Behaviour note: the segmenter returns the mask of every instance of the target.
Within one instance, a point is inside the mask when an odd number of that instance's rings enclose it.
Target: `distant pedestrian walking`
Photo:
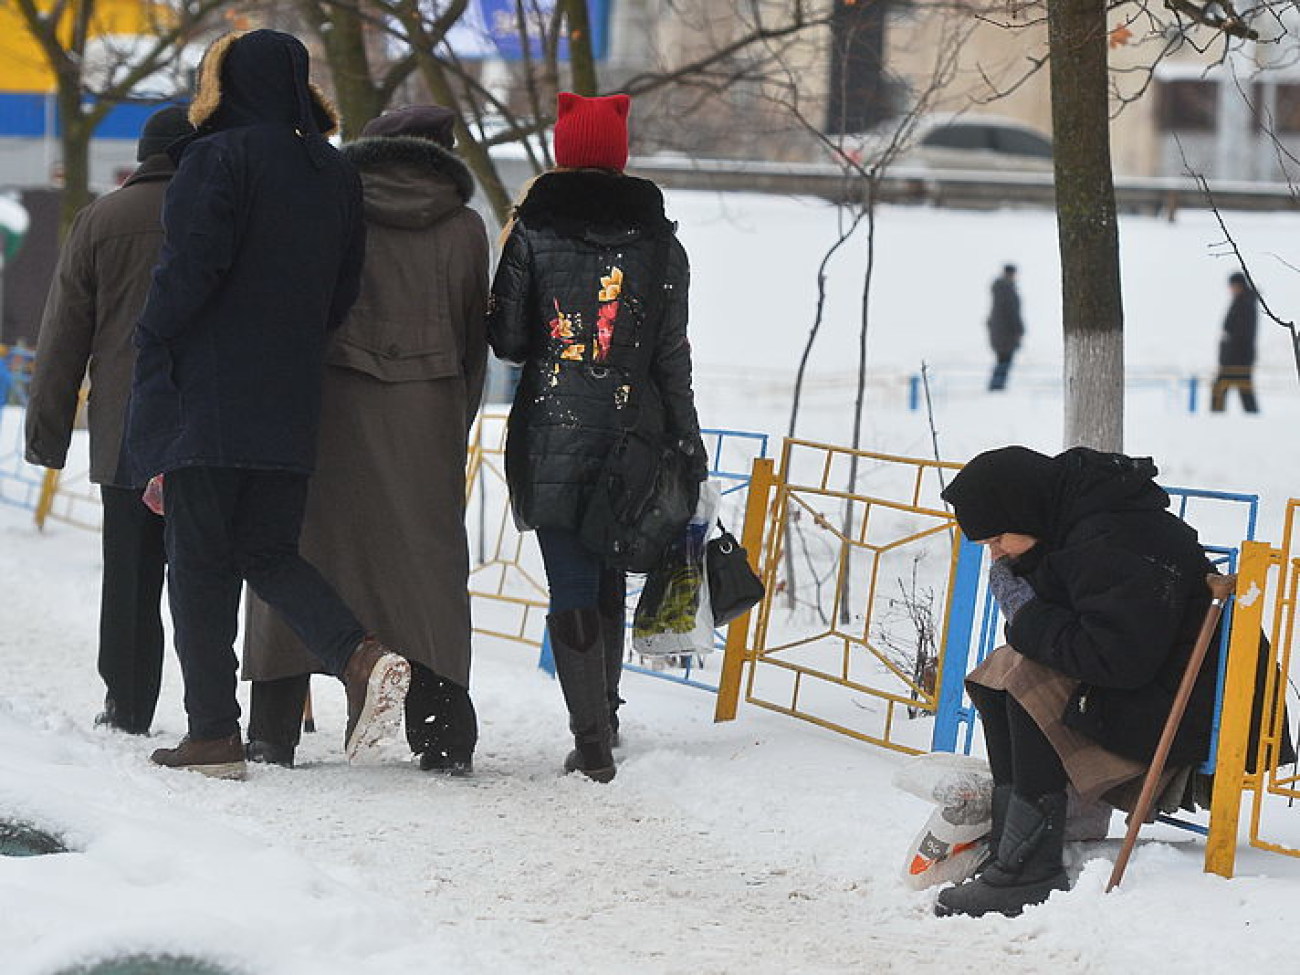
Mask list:
[[[165,564],[162,520],[142,505],[142,493],[119,468],[124,418],[135,356],[131,335],[146,298],[163,239],[161,219],[165,193],[176,169],[166,147],[193,131],[183,107],[169,106],[154,113],[146,122],[136,148],[140,165],[119,190],[104,195],[79,212],[62,250],[42,321],[26,420],[27,460],[52,469],[64,468],[84,377],[89,369],[94,394],[89,406],[90,480],[100,486],[102,505],[102,579],[97,667],[106,687],[105,707],[95,722],[132,734],[148,734],[160,691],[165,641],[160,609]]]
[[[1256,354],[1257,309],[1258,295],[1250,286],[1244,274],[1235,271],[1228,279],[1232,298],[1224,323],[1219,349],[1219,371],[1214,381],[1211,396],[1211,412],[1224,412],[1229,390],[1236,388],[1240,396],[1243,408],[1248,413],[1259,412],[1254,389],[1252,375]]]
[[[1008,264],[1003,267],[1003,273],[992,283],[992,305],[987,324],[991,346],[997,358],[988,387],[991,392],[1005,389],[1014,354],[1019,348],[1024,331],[1016,282],[1017,269],[1014,265]]]

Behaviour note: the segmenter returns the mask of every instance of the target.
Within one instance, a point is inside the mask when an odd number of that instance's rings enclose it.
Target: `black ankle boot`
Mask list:
[[[453,776],[470,775],[473,769],[473,755],[478,737],[477,717],[468,689],[442,677],[421,664],[413,662],[411,682],[404,703],[406,737],[413,753],[418,756],[419,766],[422,771]]]
[[[599,614],[594,606],[554,613],[548,616],[548,626],[556,669],[570,718],[570,729],[574,735],[575,749],[565,758],[565,772],[579,772],[598,783],[613,780],[616,770],[611,750],[609,702],[606,687],[606,673]]]
[[[973,872],[971,876],[977,876],[995,862],[1004,828],[1007,810],[1012,792],[1012,786],[1008,784],[994,785],[991,797],[991,826],[987,841],[987,854]]]
[[[1012,792],[1008,799],[1004,823],[996,857],[977,877],[940,892],[934,911],[939,916],[958,914],[978,916],[990,913],[1018,916],[1025,907],[1045,901],[1053,891],[1070,889],[1063,863],[1064,830],[1067,804],[1066,793],[1062,791],[1047,794],[1031,800]]]

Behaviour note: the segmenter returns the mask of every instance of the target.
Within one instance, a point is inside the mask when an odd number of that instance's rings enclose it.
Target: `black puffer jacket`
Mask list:
[[[1006,629],[1009,642],[1018,652],[1082,682],[1065,716],[1066,723],[1118,754],[1144,761],[1152,757],[1210,599],[1205,579],[1213,571],[1192,528],[1166,510],[1169,497],[1153,481],[1157,469],[1149,460],[1076,448],[1056,458],[1059,474],[1053,506],[1055,522],[1048,538],[1022,559],[1016,570],[1030,582],[1038,598],[1026,603]],[[1218,642],[1208,654],[1169,758],[1172,765],[1195,763],[1205,758],[1209,746]]]
[[[576,529],[604,459],[631,420],[630,410],[638,410],[639,427],[689,452],[701,479],[706,469],[691,385],[691,360],[687,337],[689,270],[687,257],[664,213],[662,193],[649,181],[598,170],[551,172],[538,178],[519,207],[493,283],[488,327],[490,344],[499,357],[524,365],[510,418],[506,463],[513,507],[520,526]],[[631,389],[638,344],[652,341],[648,383],[641,389]]]

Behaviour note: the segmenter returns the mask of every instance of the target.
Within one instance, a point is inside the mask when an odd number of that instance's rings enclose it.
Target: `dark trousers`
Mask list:
[[[341,676],[349,657],[365,634],[361,625],[327,582],[299,555],[298,546],[308,484],[307,476],[289,472],[191,466],[167,473],[165,481],[165,530],[169,568],[169,592],[177,650],[183,674],[190,736],[197,738],[221,738],[238,732],[240,711],[236,698],[237,659],[234,650],[242,582],[246,580],[254,592],[281,615],[289,627],[330,672]]]
[[[1252,368],[1248,366],[1222,366],[1211,387],[1211,412],[1223,412],[1226,408],[1226,403],[1229,391],[1236,388],[1240,396],[1243,408],[1248,413],[1259,413],[1258,405],[1253,384]]]
[[[109,725],[134,734],[147,734],[153,718],[160,690],[165,641],[160,605],[165,572],[164,521],[143,505],[141,490],[103,485],[101,489],[103,516],[102,543],[103,568],[100,609],[98,671],[106,687],[106,718]]]
[[[310,688],[310,674],[303,674],[279,679],[251,682],[247,737],[250,742],[259,741],[293,749],[300,741],[305,708]]]
[[[1014,792],[1028,799],[1064,790],[1068,780],[1065,770],[1056,751],[1028,712],[1009,693],[971,685],[970,693],[979,712],[984,732],[990,768],[995,784],[1012,786]]]
[[[545,568],[550,598],[549,613],[597,606],[599,602],[603,567],[600,559],[582,544],[576,532],[561,529],[539,528],[536,532]]]
[[[989,391],[996,391],[1005,390],[1014,353],[998,354],[990,379],[988,387]]]

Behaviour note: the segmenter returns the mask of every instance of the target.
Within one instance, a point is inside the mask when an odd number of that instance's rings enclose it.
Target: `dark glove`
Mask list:
[[[692,437],[684,437],[678,441],[677,448],[687,459],[687,469],[693,480],[702,482],[709,478],[709,466],[708,459],[701,436],[697,434]]]
[[[1011,559],[1003,558],[993,563],[989,569],[988,588],[1009,624],[1021,608],[1036,596],[1032,586],[1024,579],[1014,574],[1010,568]]]

